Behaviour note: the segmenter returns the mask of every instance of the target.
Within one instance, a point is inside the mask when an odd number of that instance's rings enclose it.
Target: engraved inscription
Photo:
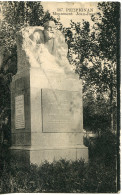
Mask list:
[[[81,97],[79,92],[69,91],[62,90],[46,89],[42,89],[42,106],[43,128],[43,132],[80,132],[82,128],[82,113],[81,115],[82,106]]]
[[[16,96],[15,99],[15,125],[16,129],[21,129],[25,128],[25,123],[24,108],[24,95],[18,95],[20,96]]]

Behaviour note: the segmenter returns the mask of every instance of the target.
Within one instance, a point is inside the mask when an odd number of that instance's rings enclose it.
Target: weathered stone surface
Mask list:
[[[67,59],[67,55],[68,49],[66,42],[65,44],[65,39],[62,33],[61,32],[54,29],[51,32],[47,31],[41,27],[27,27],[26,29],[22,29],[18,34],[17,36],[18,54],[18,71],[20,71],[24,68],[34,67],[35,68],[40,68],[44,71],[54,71],[65,73],[72,72],[72,68],[69,63]],[[49,36],[54,36],[52,37],[47,37]]]
[[[42,89],[42,107],[43,127],[43,132],[81,132],[83,128],[82,114],[82,110],[81,95],[79,92],[70,91],[62,90]]]
[[[82,89],[82,81],[78,79],[78,76],[73,72],[72,68],[67,59],[67,46],[64,39],[64,36],[53,26],[53,30],[50,32],[46,30],[48,28],[36,27],[29,27],[20,31],[17,36],[18,54],[18,69],[17,74],[13,77],[11,85],[11,107],[12,139],[12,143],[11,152],[17,156],[18,154],[18,159],[24,158],[26,156],[25,158],[28,163],[35,163],[39,165],[46,160],[50,162],[63,158],[69,160],[74,160],[82,158],[88,161],[88,149],[83,146],[83,122]],[[16,127],[16,118],[17,114],[16,101],[17,97],[23,97],[23,112],[25,125],[19,124],[17,129]],[[45,25],[52,25],[49,23]]]
[[[47,161],[50,163],[54,161],[57,161],[61,159],[71,160],[73,161],[82,159],[87,160],[88,158],[88,152],[87,148],[82,145],[79,147],[56,147],[58,148],[53,147],[47,148],[25,147],[21,146],[15,147],[13,145],[11,152],[11,153],[15,159],[16,156],[16,158],[20,164],[25,165],[29,164],[31,161],[31,163],[39,165],[46,161]]]

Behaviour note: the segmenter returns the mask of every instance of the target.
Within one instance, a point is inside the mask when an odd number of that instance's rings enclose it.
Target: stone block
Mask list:
[[[88,148],[87,148],[83,146],[78,147],[80,148],[72,147],[60,147],[54,148],[56,147],[48,148],[43,148],[25,147],[15,147],[13,146],[10,151],[13,157],[13,158],[17,159],[19,164],[27,165],[31,162],[32,164],[41,165],[47,161],[47,162],[51,163],[54,161],[62,160],[62,159],[70,161],[82,160],[81,159],[82,156],[85,161],[88,161]]]
[[[54,160],[66,159],[67,160],[75,160],[83,158],[87,161],[88,159],[88,149],[83,146],[83,116],[82,93],[82,81],[78,77],[71,69],[71,67],[67,59],[67,46],[62,36],[61,31],[57,33],[54,40],[53,46],[51,46],[53,40],[46,40],[45,44],[35,44],[37,43],[32,44],[33,40],[30,40],[37,27],[28,27],[19,32],[17,40],[18,58],[18,67],[17,74],[13,76],[11,86],[11,122],[12,140],[11,153],[17,157],[18,161],[26,163],[33,163],[39,165],[45,161],[51,162]],[[59,53],[61,46],[65,50],[65,54]],[[43,36],[42,29],[38,28],[39,36]],[[41,37],[41,41],[47,37]],[[18,101],[20,97],[21,101]]]
[[[35,132],[31,133],[31,142],[32,146],[40,146],[45,148],[46,147],[53,147],[66,146],[64,147],[75,146],[82,145],[83,141],[83,134],[81,133],[75,132],[77,133],[42,133],[44,132],[40,133]]]
[[[42,108],[43,128],[43,132],[81,132],[83,128],[83,122],[82,115],[81,111],[82,111],[81,97],[79,92],[70,91],[60,90],[46,89],[42,89]]]

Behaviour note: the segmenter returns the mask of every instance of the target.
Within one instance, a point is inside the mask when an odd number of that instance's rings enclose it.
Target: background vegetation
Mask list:
[[[10,105],[10,84],[12,77],[17,71],[17,59],[16,36],[16,32],[23,27],[28,26],[43,25],[44,22],[50,19],[54,20],[58,28],[64,33],[68,47],[68,58],[70,62],[74,67],[75,71],[83,81],[84,127],[86,131],[92,131],[98,134],[99,136],[93,140],[88,141],[89,153],[90,159],[89,164],[84,163],[82,160],[77,162],[69,162],[65,161],[55,162],[50,165],[46,163],[41,167],[31,166],[27,170],[21,168],[19,169],[15,166],[8,170],[8,164],[3,153],[5,147],[1,149],[1,161],[2,165],[1,174],[1,192],[62,192],[115,192],[119,186],[119,182],[115,183],[117,175],[116,166],[119,171],[119,164],[117,164],[117,155],[119,151],[119,130],[117,133],[117,124],[119,126],[119,121],[117,122],[117,106],[119,106],[119,95],[117,98],[117,89],[119,94],[120,80],[119,77],[120,63],[119,65],[120,57],[120,3],[116,2],[106,2],[98,3],[99,13],[92,15],[93,26],[92,27],[88,21],[84,21],[81,23],[74,23],[72,20],[69,28],[64,28],[60,21],[56,21],[48,12],[44,12],[42,5],[38,2],[19,2],[3,2],[3,20],[0,24],[0,38],[2,59],[2,63],[0,69],[0,129],[2,133],[6,116],[9,120],[7,128],[9,133],[11,128],[10,119],[11,112]]]
[[[81,192],[88,193],[104,193],[117,192],[116,179],[116,172],[114,167],[112,163],[108,165],[94,159],[93,161],[89,161],[89,163],[86,163],[82,160],[77,161],[73,162],[64,160],[57,161],[50,164],[46,162],[39,167],[35,165],[31,165],[27,167],[24,165],[19,167],[19,166],[15,159],[10,168],[10,164],[4,162],[4,167],[0,171],[0,193],[39,193],[43,192],[54,193],[83,193]]]

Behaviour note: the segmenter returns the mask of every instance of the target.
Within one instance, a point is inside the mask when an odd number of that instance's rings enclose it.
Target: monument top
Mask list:
[[[56,29],[56,25],[53,21],[49,21],[44,24],[44,27],[34,26],[36,27],[31,27],[31,26],[21,29],[22,30],[17,33],[18,56],[18,71],[21,71],[23,68],[28,67],[40,68],[45,71],[50,71],[66,73],[73,73],[73,68],[69,63],[68,59],[67,58],[68,47],[65,41],[65,37],[64,36],[60,31]]]

